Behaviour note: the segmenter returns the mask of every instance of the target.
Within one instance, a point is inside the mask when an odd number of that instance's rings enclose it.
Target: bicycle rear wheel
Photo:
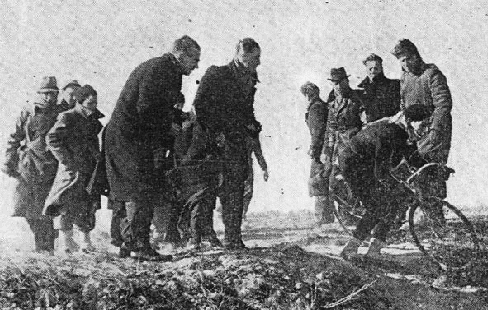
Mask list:
[[[444,270],[455,270],[467,267],[471,263],[476,259],[476,256],[480,249],[479,240],[471,223],[461,211],[451,204],[445,201],[438,200],[434,200],[429,203],[422,203],[411,207],[409,213],[409,228],[416,245],[423,253]],[[437,205],[442,207],[442,212],[436,211],[432,206]]]
[[[333,192],[331,194],[330,199],[334,206],[333,212],[339,223],[343,228],[345,232],[352,236],[355,227],[359,221],[362,217],[364,209],[358,199],[353,199],[353,201],[349,201],[347,197],[352,197],[351,190],[347,184],[342,180],[337,180],[334,186]]]

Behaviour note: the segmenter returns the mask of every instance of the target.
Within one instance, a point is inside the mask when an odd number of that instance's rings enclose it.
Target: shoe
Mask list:
[[[377,258],[381,257],[381,249],[385,247],[386,247],[386,243],[378,239],[374,238],[373,238],[366,254],[367,257],[373,258]]]
[[[226,242],[224,245],[224,248],[227,250],[233,251],[236,250],[242,250],[247,249],[247,248],[241,239],[237,241]]]
[[[162,255],[160,254],[155,250],[151,248],[146,248],[139,251],[131,251],[130,253],[130,257],[136,260],[144,261],[165,262],[173,260],[171,255]]]
[[[209,237],[208,240],[211,246],[211,247],[222,248],[223,246],[222,242],[216,237],[214,235],[213,237]]]
[[[353,256],[357,255],[358,249],[362,242],[358,239],[354,238],[351,238],[346,244],[341,253],[341,255],[345,260],[349,259]]]

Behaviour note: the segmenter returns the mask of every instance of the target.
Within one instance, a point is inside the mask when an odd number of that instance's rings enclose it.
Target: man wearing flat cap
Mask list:
[[[373,53],[363,59],[363,63],[366,69],[367,76],[358,86],[358,88],[362,89],[361,94],[366,116],[366,121],[369,123],[385,117],[393,116],[400,111],[400,81],[387,78],[384,74],[382,65],[383,61],[381,57]]]
[[[3,170],[7,175],[17,180],[14,195],[14,216],[25,217],[35,237],[35,251],[53,253],[55,234],[51,217],[42,215],[43,206],[56,174],[58,163],[52,153],[48,150],[45,139],[46,135],[56,121],[59,110],[56,104],[59,90],[55,76],[45,76],[41,81],[34,104],[23,109],[18,117],[14,131],[10,135],[6,152],[6,160]]]
[[[431,117],[423,121],[416,132],[418,149],[420,156],[427,162],[434,162],[446,165],[451,145],[452,127],[452,118],[451,114],[452,104],[452,99],[450,90],[447,84],[447,79],[435,64],[428,64],[424,62],[416,46],[409,39],[401,39],[395,46],[391,53],[400,61],[402,68],[402,75],[400,80],[401,90],[401,108],[405,109],[414,104],[421,104],[426,106],[432,113]],[[431,190],[435,187],[436,196],[444,199],[447,195],[447,186],[445,180],[438,180],[438,184],[428,184]]]

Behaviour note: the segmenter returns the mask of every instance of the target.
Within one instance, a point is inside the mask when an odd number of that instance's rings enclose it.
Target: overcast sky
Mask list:
[[[409,38],[417,45],[425,61],[435,63],[447,77],[453,96],[453,116],[454,120],[453,143],[449,163],[457,172],[449,182],[449,199],[457,204],[473,205],[488,202],[486,180],[488,176],[487,115],[485,106],[488,101],[487,73],[488,53],[488,8],[484,1],[222,1],[70,1],[4,0],[0,12],[3,17],[0,23],[0,111],[4,117],[0,129],[1,145],[5,145],[5,137],[13,128],[13,124],[22,104],[32,96],[42,75],[55,75],[61,85],[73,77],[98,89],[100,109],[109,117],[122,87],[130,72],[141,62],[164,53],[178,36],[188,34],[198,41],[202,48],[200,68],[184,80],[184,93],[190,105],[199,80],[208,66],[224,64],[231,60],[237,40],[249,36],[255,38],[262,46],[262,64],[259,68],[260,81],[255,103],[257,117],[263,125],[263,147],[270,166],[270,180],[266,185],[260,179],[256,181],[255,200],[250,210],[291,209],[312,208],[307,189],[309,162],[307,155],[309,137],[304,118],[306,104],[299,92],[299,86],[308,79],[317,83],[325,95],[330,89],[325,76],[331,67],[344,66],[351,77],[351,83],[354,87],[365,75],[361,60],[372,51],[383,57],[386,75],[395,78],[400,77],[400,65],[389,52],[399,38]],[[8,197],[10,182],[3,176],[4,197]]]

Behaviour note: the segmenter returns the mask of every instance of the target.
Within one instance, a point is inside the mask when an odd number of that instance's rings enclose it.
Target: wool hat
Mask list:
[[[330,76],[328,79],[328,80],[335,81],[340,81],[343,79],[348,77],[348,76],[343,66],[338,68],[332,68],[330,71]]]
[[[402,39],[397,42],[397,43],[391,53],[392,54],[397,58],[401,57],[403,55],[416,55],[420,57],[420,55],[417,48],[414,43],[407,39]]]
[[[59,92],[59,89],[57,85],[57,81],[55,77],[53,76],[46,76],[42,78],[39,88],[37,92],[40,93]]]
[[[63,91],[67,89],[65,88],[72,87],[81,87],[81,86],[78,81],[79,80],[72,80],[68,82],[62,89]]]

